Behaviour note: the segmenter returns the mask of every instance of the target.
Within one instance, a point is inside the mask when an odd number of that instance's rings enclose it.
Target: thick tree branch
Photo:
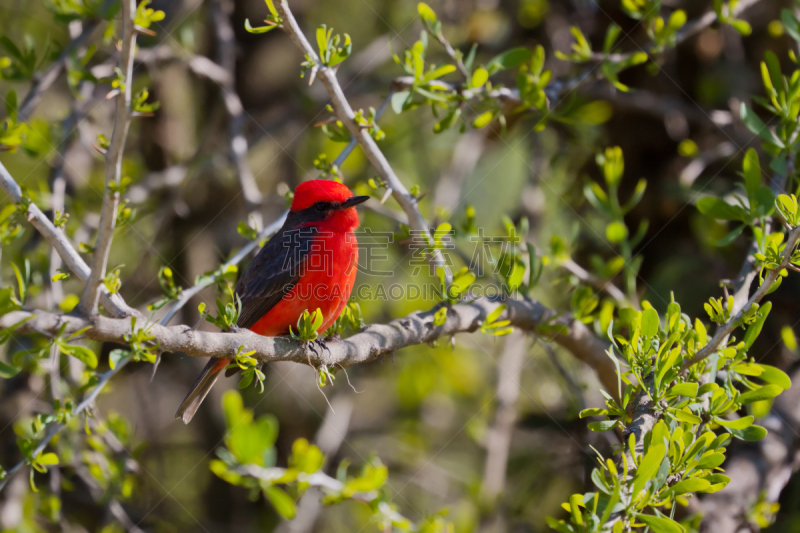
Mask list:
[[[90,270],[88,266],[71,244],[63,230],[57,228],[35,204],[31,202],[27,208],[27,219],[56,250],[72,273],[79,279],[85,282],[89,277]],[[104,306],[115,316],[120,317],[129,316],[135,313],[124,301],[119,294],[110,294],[105,287],[101,287],[101,293]],[[8,196],[13,203],[22,203],[25,199],[19,186],[4,166],[0,162],[0,186]]]
[[[566,331],[553,337],[556,342],[596,370],[605,387],[616,388],[617,380],[613,365],[606,354],[607,344],[598,338],[583,324],[551,310],[536,301],[508,299],[504,301],[480,298],[470,303],[456,304],[448,308],[447,319],[440,327],[434,324],[436,308],[428,311],[413,313],[385,324],[370,325],[351,337],[341,340],[328,340],[323,347],[313,343],[301,343],[285,337],[264,337],[246,330],[233,333],[193,331],[187,326],[166,326],[136,322],[137,330],[144,328],[152,336],[162,352],[181,352],[194,357],[233,357],[241,346],[255,351],[254,357],[262,362],[291,361],[307,364],[345,367],[377,360],[402,348],[430,342],[462,332],[474,332],[479,329],[488,315],[502,303],[508,305],[502,316],[519,329],[533,332],[543,325],[562,325]],[[0,329],[8,328],[24,319],[29,319],[14,331],[21,333],[41,333],[55,335],[63,325],[67,335],[86,328],[85,337],[99,341],[126,344],[125,336],[131,334],[131,320],[96,316],[88,318],[68,315],[58,315],[39,310],[35,311],[15,311],[0,317]]]
[[[115,227],[120,192],[112,190],[112,185],[119,184],[121,178],[124,149],[130,122],[131,106],[133,86],[133,71],[135,42],[134,15],[136,11],[136,0],[122,0],[122,37],[120,47],[120,67],[124,74],[122,82],[124,86],[116,96],[115,122],[111,139],[106,155],[105,166],[106,181],[98,235],[93,256],[91,272],[84,289],[79,306],[80,310],[85,314],[93,314],[97,312],[99,288],[106,276],[106,269]]]
[[[361,146],[367,158],[380,177],[389,184],[393,196],[405,213],[410,227],[421,234],[432,247],[433,239],[426,222],[418,206],[418,200],[410,194],[389,164],[386,158],[368,131],[357,124],[354,119],[355,113],[346,98],[336,76],[336,70],[321,63],[317,53],[306,38],[289,8],[287,0],[274,4],[283,21],[282,26],[300,51],[315,63],[318,74],[329,95],[336,116],[348,129],[352,137],[356,139]],[[449,283],[452,276],[440,251],[436,250],[433,255],[433,264],[444,269]]]

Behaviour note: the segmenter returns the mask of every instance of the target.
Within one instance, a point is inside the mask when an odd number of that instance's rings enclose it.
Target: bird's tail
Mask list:
[[[188,424],[220,375],[220,373],[230,362],[229,360],[216,358],[211,358],[199,376],[197,380],[177,411],[176,418],[182,419],[185,424]]]

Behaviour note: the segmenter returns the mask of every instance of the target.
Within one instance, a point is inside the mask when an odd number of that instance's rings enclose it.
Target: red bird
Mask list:
[[[259,252],[238,281],[235,290],[242,304],[237,326],[265,336],[287,335],[306,309],[313,313],[318,307],[325,317],[320,331],[327,329],[342,313],[350,296],[357,272],[358,248],[354,230],[360,225],[355,206],[367,200],[369,196],[356,196],[343,184],[326,180],[312,180],[298,185],[286,220],[282,228]],[[221,358],[212,358],[208,363],[176,413],[176,417],[188,423],[230,360]]]

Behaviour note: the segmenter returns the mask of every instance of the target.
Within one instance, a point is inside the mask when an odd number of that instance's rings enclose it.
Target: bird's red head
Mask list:
[[[330,180],[312,180],[301,183],[297,186],[291,206],[291,211],[296,212],[311,207],[318,202],[341,203],[354,195],[347,186],[338,182]]]
[[[336,231],[350,231],[358,227],[359,221],[355,206],[367,200],[369,196],[356,196],[343,184],[329,180],[311,180],[300,184],[297,188],[289,211],[297,217],[300,225],[313,225]]]

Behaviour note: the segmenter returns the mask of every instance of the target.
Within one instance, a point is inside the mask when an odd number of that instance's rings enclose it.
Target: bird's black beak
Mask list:
[[[366,202],[371,196],[354,196],[349,198],[340,204],[342,209],[353,207],[359,204]]]

